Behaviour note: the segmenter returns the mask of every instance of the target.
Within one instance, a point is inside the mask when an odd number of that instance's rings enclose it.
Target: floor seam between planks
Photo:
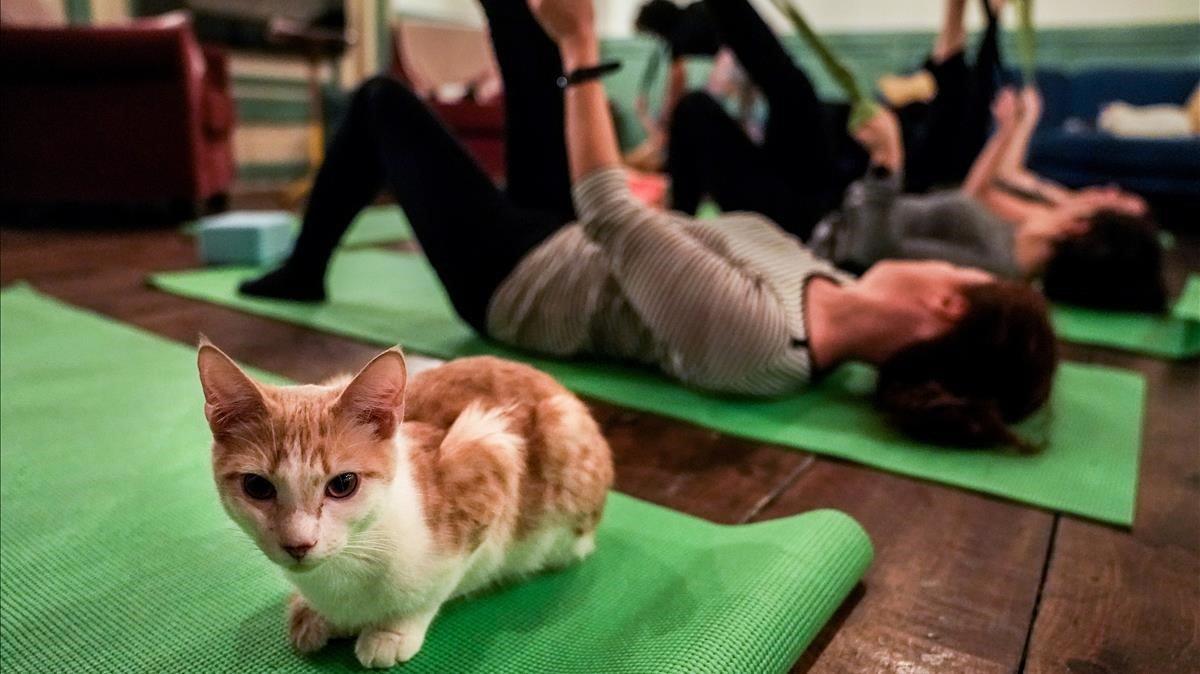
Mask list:
[[[1040,608],[1054,553],[1058,529],[1063,516],[1055,513],[1047,545],[1046,552],[1027,630],[1017,671],[1022,673],[1026,671],[1027,662]]]
[[[794,468],[791,474],[773,489],[763,496],[746,515],[740,518],[738,524],[746,524],[772,504],[789,488],[812,466],[816,464],[816,455],[810,453],[803,462]]]

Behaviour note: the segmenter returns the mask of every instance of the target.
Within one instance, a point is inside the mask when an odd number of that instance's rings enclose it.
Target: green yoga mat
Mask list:
[[[356,218],[341,245],[345,247],[360,247],[408,241],[412,239],[412,233],[408,222],[401,209],[394,205],[382,205],[365,208]]]
[[[806,393],[766,400],[723,398],[692,391],[651,372],[603,363],[540,359],[485,343],[455,318],[431,269],[418,255],[366,250],[341,253],[334,264],[330,276],[331,301],[319,306],[248,299],[235,292],[238,281],[254,272],[244,269],[218,269],[157,275],[151,280],[164,290],[383,345],[399,343],[416,352],[443,357],[490,352],[530,362],[549,372],[577,392],[628,407],[658,413],[731,434],[831,455],[896,472],[963,487],[1126,526],[1132,522],[1144,397],[1144,382],[1139,375],[1108,368],[1067,363],[1062,366],[1049,411],[1025,422],[1026,434],[1047,439],[1048,449],[1033,457],[998,451],[957,451],[923,445],[906,439],[886,425],[867,400],[874,376],[867,367],[845,367]]]
[[[1172,315],[1178,319],[1200,322],[1200,274],[1191,274],[1188,278],[1183,291],[1172,309]]]
[[[282,609],[289,590],[273,566],[234,527],[219,507],[213,484],[193,350],[59,304],[20,286],[0,294],[0,413],[0,658],[5,672],[311,672],[360,671],[349,642],[339,642],[311,659],[294,655],[286,645]],[[861,577],[873,553],[864,531],[848,515],[828,510],[746,526],[720,526],[613,493],[599,533],[597,553],[581,565],[448,607],[433,625],[422,653],[397,672],[785,672]]]
[[[1112,312],[1061,305],[1053,307],[1052,316],[1056,333],[1064,340],[1077,343],[1107,347],[1168,359],[1184,359],[1200,356],[1200,275],[1193,274],[1189,278],[1184,290],[1168,315],[1160,316],[1151,314]]]
[[[412,239],[411,228],[402,210],[396,205],[370,206],[361,212],[352,223],[340,245],[345,248],[362,247],[408,241]],[[198,224],[194,222],[184,226],[184,231],[190,234],[194,233]],[[296,218],[296,229],[299,230],[299,219]]]

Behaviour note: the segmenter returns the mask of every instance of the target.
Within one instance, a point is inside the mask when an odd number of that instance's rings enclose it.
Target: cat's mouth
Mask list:
[[[320,560],[303,559],[305,560],[295,561],[283,565],[288,572],[295,573],[306,573],[316,568],[320,564]]]

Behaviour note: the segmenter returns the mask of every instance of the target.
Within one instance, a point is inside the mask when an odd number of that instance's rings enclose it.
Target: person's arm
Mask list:
[[[1039,92],[1034,86],[1026,85],[1020,93],[1020,112],[1014,125],[1012,136],[1002,155],[999,165],[999,175],[1009,180],[1027,173],[1026,165],[1031,139],[1040,121],[1042,110],[1042,100]]]
[[[868,154],[871,164],[886,169],[888,173],[898,176],[902,171],[904,163],[904,149],[898,120],[893,112],[881,106],[877,106],[875,113],[864,123],[859,125],[853,136]]]
[[[648,136],[655,138],[663,136],[669,126],[674,107],[686,92],[687,82],[686,66],[681,59],[673,59],[669,67],[662,105],[657,116],[651,114],[649,102],[645,94],[640,94],[636,97],[634,106],[638,119]]]
[[[650,208],[631,195],[623,171],[614,168],[592,172],[573,187],[579,219],[588,237],[605,251],[611,275],[648,329],[671,350],[664,368],[683,382],[706,388],[717,388],[760,364],[763,356],[788,343],[786,313],[777,295],[760,279],[690,235],[665,212]]]
[[[706,84],[706,90],[715,98],[720,99],[738,94],[741,89],[738,83],[740,78],[737,72],[738,68],[736,58],[728,47],[721,47],[717,52],[713,60],[713,66],[709,74]]]
[[[605,90],[599,78],[568,86],[565,96],[565,120],[567,149],[572,182],[576,182],[593,171],[619,166],[621,158],[614,125]],[[591,0],[528,0],[530,9],[551,39],[558,45],[565,73],[597,65],[599,61],[599,42],[595,30],[594,9]]]
[[[993,113],[997,123],[997,129],[989,139],[971,167],[961,189],[964,193],[981,199],[996,177],[1004,154],[1016,131],[1015,106],[1015,96],[1010,89],[1004,89],[999,94],[993,106]]]
[[[594,81],[569,87],[566,99],[567,144],[577,213],[585,233],[608,254],[611,274],[648,328],[672,348],[670,370],[681,380],[701,386],[718,386],[725,376],[749,368],[751,359],[786,339],[786,316],[776,297],[761,283],[673,224],[669,214],[648,207],[631,195],[619,158],[603,86]],[[598,56],[590,0],[529,0],[531,8],[560,48],[566,71],[595,64]]]
[[[1076,195],[1073,191],[1040,176],[1029,169],[1027,164],[1030,144],[1041,119],[1043,108],[1043,100],[1037,88],[1027,84],[1020,92],[1020,115],[1016,122],[1012,137],[1003,153],[997,172],[997,180],[1025,191],[1037,194],[1039,198],[1053,204],[1061,203]]]
[[[1073,201],[1058,207],[1047,209],[1028,218],[1016,226],[1014,250],[1018,265],[1028,278],[1033,278],[1042,274],[1058,243],[1069,237],[1080,235],[1088,230],[1090,218],[1095,215],[1099,205],[1082,201]]]
[[[1002,220],[1011,224],[1019,224],[1028,218],[1053,208],[1054,205],[1016,195],[1001,187],[993,184],[993,186],[978,197],[981,203],[991,212]]]

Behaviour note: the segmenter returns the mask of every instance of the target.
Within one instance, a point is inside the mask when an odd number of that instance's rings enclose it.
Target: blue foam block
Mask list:
[[[296,228],[296,216],[284,211],[234,211],[223,214],[202,218],[198,221],[197,236],[200,258],[206,264],[215,265],[232,264],[261,266],[279,261],[290,252]]]

